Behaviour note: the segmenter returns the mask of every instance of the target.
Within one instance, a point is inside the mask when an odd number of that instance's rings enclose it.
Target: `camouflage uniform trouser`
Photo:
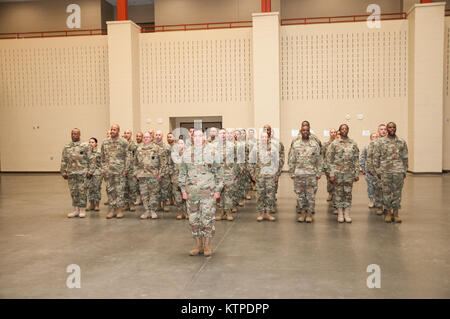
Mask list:
[[[257,204],[257,212],[271,212],[275,210],[275,198],[276,182],[275,182],[277,175],[262,175],[256,177]]]
[[[375,207],[378,208],[382,208],[383,206],[383,196],[382,183],[381,181],[376,174],[373,177],[374,193],[375,203]]]
[[[156,212],[159,206],[159,185],[158,180],[154,177],[139,177],[139,186],[141,197],[145,211],[148,212],[152,211]]]
[[[294,177],[294,191],[297,196],[297,208],[305,210],[309,212],[313,212],[315,207],[315,197],[317,190],[317,181],[316,176],[313,175],[311,176]]]
[[[367,183],[367,190],[369,199],[375,199],[375,191],[374,176],[368,173],[365,174],[365,179]]]
[[[124,193],[126,178],[122,177],[122,174],[115,174],[107,175],[105,174],[104,178],[106,185],[106,190],[108,199],[109,207],[114,208],[122,208],[124,205]]]
[[[352,201],[352,188],[354,180],[354,174],[350,174],[336,173],[335,176],[335,198],[334,200],[335,208],[350,208]]]
[[[217,207],[224,210],[231,210],[233,207],[233,194],[235,193],[235,189],[236,181],[232,176],[228,176],[223,178],[223,188],[222,190],[220,200],[219,198]]]
[[[381,174],[382,189],[383,195],[384,208],[389,210],[392,209],[396,209],[396,210],[401,208],[401,200],[402,190],[404,182],[404,173],[391,173],[387,174]]]
[[[188,196],[187,204],[187,208],[189,216],[189,222],[193,237],[197,238],[204,237],[213,237],[215,230],[214,222],[215,224],[215,205],[216,203],[213,197],[213,192],[209,193],[211,194],[203,195],[198,199],[190,199]]]
[[[137,196],[139,192],[138,188],[138,184],[133,172],[128,172],[125,181],[124,197],[125,203],[134,203],[136,200]]]
[[[179,187],[178,180],[178,176],[171,176],[171,181],[170,185],[172,189],[171,194],[172,192],[173,196],[177,209],[186,212],[186,204],[185,200],[182,199],[181,189]]]
[[[327,190],[328,194],[334,195],[332,194],[334,194],[334,190],[335,186],[334,185],[330,180],[330,179],[329,175],[326,175],[327,183]]]
[[[100,202],[101,198],[101,193],[102,175],[93,175],[88,181],[88,199],[89,201],[93,201]]]
[[[170,176],[166,175],[167,176],[164,176],[160,179],[159,184],[160,189],[159,200],[161,202],[166,202],[166,199],[167,201],[169,195],[170,181]]]
[[[72,206],[77,207],[86,207],[87,187],[85,174],[73,174],[68,176],[68,183],[72,200]]]

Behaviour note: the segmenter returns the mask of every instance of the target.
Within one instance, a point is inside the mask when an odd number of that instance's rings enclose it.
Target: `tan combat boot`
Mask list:
[[[233,221],[234,218],[233,217],[230,210],[226,210],[225,213],[225,214],[227,221]]]
[[[374,204],[374,199],[369,199],[369,203],[368,207],[371,208],[373,208],[375,203]]]
[[[186,210],[184,213],[184,215],[185,219],[189,219],[189,216]]]
[[[153,219],[157,219],[158,217],[158,216],[155,211],[151,211],[151,218]]]
[[[346,223],[351,223],[352,221],[352,220],[350,216],[350,208],[344,208],[344,219]]]
[[[79,209],[78,207],[74,207],[74,211],[68,214],[67,217],[69,218],[73,218],[78,216],[79,214]]]
[[[163,206],[163,211],[165,212],[169,212],[169,209],[168,204],[167,206],[164,202],[162,206]]]
[[[233,206],[232,211],[232,213],[236,213],[238,210],[236,206]]]
[[[238,205],[242,207],[243,205],[244,207],[244,201],[245,200],[241,199],[238,201]]]
[[[121,208],[118,208],[117,211],[116,218],[120,219],[124,217],[124,215]]]
[[[305,221],[308,223],[312,223],[313,219],[312,218],[312,214],[309,210],[308,212],[307,210],[306,217]]]
[[[248,192],[245,197],[246,200],[251,200],[252,198],[249,192]]]
[[[115,209],[111,207],[109,209],[108,215],[107,213],[106,219],[110,219],[116,216],[115,211]]]
[[[338,208],[338,216],[337,220],[339,223],[343,223],[344,221],[344,215],[343,208]]]
[[[195,245],[194,249],[190,250],[189,253],[190,256],[196,256],[203,253],[203,242],[202,238],[195,238],[196,243],[196,247]]]
[[[79,207],[79,217],[82,218],[86,217],[86,209],[83,207]]]
[[[136,199],[136,202],[133,204],[136,206],[138,206],[142,204],[141,198],[139,194]]]
[[[99,207],[99,201],[95,201],[94,205],[94,209],[95,211],[99,211],[100,210]]]
[[[223,209],[221,209],[220,208],[219,213],[215,218],[215,220],[221,220],[223,219],[225,214]]]
[[[184,212],[181,210],[179,210],[179,212],[176,218],[177,220],[181,220],[183,217]]]
[[[380,207],[378,207],[376,213],[378,216],[384,215],[383,214],[383,209]]]
[[[150,212],[146,211],[142,214],[141,213],[140,219],[148,219],[150,216]]]
[[[386,210],[385,215],[385,219],[383,220],[387,223],[391,223],[393,218],[391,210]]]
[[[277,219],[273,216],[272,216],[270,212],[266,212],[266,219],[270,221],[274,221]]]
[[[303,223],[305,221],[306,215],[305,211],[304,210],[300,210],[300,215],[297,220],[298,222]]]
[[[393,211],[394,221],[396,223],[401,223],[402,221],[398,214],[398,212],[399,214],[398,209],[394,209]]]
[[[130,202],[129,205],[129,210],[132,211],[136,211],[136,210],[135,206],[133,202]]]
[[[122,208],[123,211],[128,211],[130,208],[128,203],[123,207]]]
[[[92,201],[90,201],[86,208],[86,211],[94,210],[94,202]]]
[[[211,242],[212,238],[210,237],[205,237],[203,243],[204,241],[204,249],[203,253],[205,257],[210,257],[212,255],[212,251]]]
[[[263,221],[264,216],[264,212],[259,212],[258,215],[257,220],[258,222]]]
[[[329,194],[327,198],[327,201],[332,201],[333,196],[331,195],[333,194]]]
[[[334,216],[335,215],[338,215],[338,210],[336,207],[333,211]]]

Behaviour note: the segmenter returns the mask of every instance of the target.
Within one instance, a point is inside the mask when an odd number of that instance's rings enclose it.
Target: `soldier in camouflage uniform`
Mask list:
[[[109,128],[106,133],[106,139],[107,139],[111,137],[111,133],[110,135],[111,132]],[[105,183],[106,183],[106,181],[102,172],[102,178]],[[107,199],[105,203],[104,203],[105,205],[109,205],[108,201]]]
[[[168,174],[170,170],[170,167],[165,167],[163,172],[167,172],[159,181],[160,191],[159,196],[159,200],[160,204],[159,209],[160,210],[167,212],[169,211],[169,207],[166,204],[168,198],[170,183],[170,177]],[[163,135],[162,131],[158,130],[155,133],[155,138],[154,143],[158,145],[163,150],[166,157],[164,161],[164,165],[168,165],[170,164],[167,158],[170,153],[170,148],[163,141]]]
[[[86,177],[91,178],[92,174],[89,170],[89,155],[88,157],[89,148],[88,143],[80,143],[80,129],[74,128],[71,133],[72,142],[64,147],[62,153],[60,171],[64,179],[68,180],[68,183],[72,199],[72,206],[74,207],[74,211],[68,214],[69,218],[77,217],[84,218],[86,215],[85,211],[86,205]]]
[[[166,202],[166,206],[175,205],[176,203],[175,199],[175,195],[173,191],[174,188],[173,183],[172,173],[174,170],[174,162],[172,161],[171,154],[173,147],[176,146],[175,140],[173,134],[169,132],[166,138],[167,138],[166,151],[167,162],[169,166],[168,171],[169,184],[168,189],[168,197]]]
[[[232,130],[227,130],[221,129],[219,132],[219,141],[216,146],[216,161],[222,166],[223,180],[223,187],[218,206],[219,214],[216,216],[216,220],[220,220],[224,219],[231,221],[234,219],[231,213],[233,206],[233,197],[235,192],[237,176],[238,176],[238,167],[236,163],[236,148],[234,141]]]
[[[360,168],[362,173],[365,177],[367,185],[367,189],[369,200],[369,208],[373,208],[374,207],[375,197],[374,176],[370,174],[369,173],[367,169],[367,155],[368,145],[366,145],[361,153],[360,158]],[[377,133],[372,133],[370,136],[370,141],[374,141],[377,137]]]
[[[172,193],[174,197],[175,204],[179,212],[176,218],[180,220],[184,218],[188,219],[188,215],[186,205],[186,201],[182,197],[181,190],[179,184],[179,172],[182,161],[185,145],[184,141],[181,139],[179,139],[176,144],[175,143],[171,150],[171,155],[170,159],[173,163],[170,174],[171,179]]]
[[[320,178],[323,170],[322,163],[322,155],[318,144],[309,138],[310,132],[308,126],[303,126],[301,130],[302,139],[298,139],[293,143],[292,148],[289,152],[290,156],[288,160],[290,177],[294,180],[294,190],[297,195],[297,205],[301,210],[301,214],[297,221],[310,223],[313,221],[312,216],[312,211],[314,211],[315,201],[315,197],[317,189],[317,182]]]
[[[137,132],[136,135],[136,148],[142,145],[143,141],[143,133],[141,132]],[[136,199],[135,206],[142,205],[142,201],[141,199],[139,187],[138,182],[137,185],[137,194]]]
[[[154,144],[150,133],[146,132],[143,137],[144,141],[142,145],[138,147],[133,157],[134,175],[138,182],[145,212],[139,217],[142,219],[146,219],[150,217],[154,219],[158,218],[156,211],[159,205],[159,182],[162,176],[167,175],[166,169],[167,169],[165,150],[155,143]]]
[[[101,164],[101,154],[100,149],[97,145],[97,138],[92,137],[89,141],[90,148],[88,153],[90,165],[93,165],[93,170],[91,166],[90,170],[92,173],[92,177],[87,181],[88,185],[88,197],[89,205],[86,210],[92,210],[99,211],[99,205],[101,198],[102,171]]]
[[[375,206],[377,210],[376,214],[381,216],[383,213],[383,198],[382,185],[381,181],[375,173],[373,165],[373,155],[378,144],[379,140],[387,135],[387,130],[385,124],[380,124],[378,127],[378,138],[370,142],[367,151],[366,166],[366,170],[373,177],[373,181],[375,196],[374,206]]]
[[[340,223],[344,222],[351,223],[350,211],[352,200],[352,192],[353,182],[359,180],[359,150],[357,145],[352,139],[348,138],[349,127],[345,123],[339,126],[340,138],[332,142],[328,148],[327,159],[328,169],[330,173],[330,181],[335,184],[335,206],[338,210],[338,222]]]
[[[184,152],[179,174],[179,182],[183,197],[187,202],[187,206],[192,234],[196,241],[196,246],[188,253],[192,256],[202,253],[206,256],[211,256],[212,252],[211,247],[211,240],[215,230],[215,202],[220,196],[223,186],[223,182],[222,169],[221,165],[214,160],[215,154],[215,150],[213,146],[205,143],[205,138],[201,130],[195,130],[194,134],[193,145]]]
[[[248,151],[247,158],[247,168],[250,181],[250,188],[253,192],[254,191],[256,190],[256,186],[254,181],[252,179],[251,173],[254,169],[255,162],[253,164],[250,160],[250,155],[252,151],[254,146],[257,145],[257,141],[255,137],[255,130],[251,127],[248,131],[248,138],[247,147]],[[251,200],[251,195],[250,198],[246,198]]]
[[[135,177],[134,176],[134,168],[131,163],[127,165],[127,174],[125,182],[125,188],[124,193],[125,205],[123,209],[125,210],[136,211],[134,204],[137,198],[138,192],[138,185]],[[125,130],[123,134],[123,138],[129,143],[128,152],[128,156],[127,160],[132,161],[134,157],[135,152],[137,148],[137,144],[132,140],[132,134],[131,130]]]
[[[209,143],[217,143],[217,128],[213,127],[212,126],[209,130],[209,136],[206,142]]]
[[[237,200],[239,206],[243,206],[244,202],[246,187],[246,145],[245,140],[240,129],[235,130],[236,142],[235,140],[236,146],[236,156],[237,156],[236,160],[238,172],[237,177]]]
[[[388,136],[380,138],[373,155],[374,169],[377,176],[381,181],[382,185],[384,206],[386,210],[385,222],[389,223],[392,222],[401,223],[401,220],[398,214],[398,212],[401,207],[401,197],[404,181],[408,167],[408,150],[406,142],[396,135],[396,124],[390,121],[387,125]]]
[[[115,124],[111,126],[111,137],[104,141],[101,148],[102,171],[106,184],[106,191],[108,196],[109,210],[106,218],[110,219],[114,217],[119,218],[123,218],[122,208],[124,205],[124,194],[125,182],[127,175],[128,151],[129,143],[124,139],[119,136],[120,130],[119,125]]]
[[[275,217],[270,214],[275,210],[276,186],[276,180],[279,178],[284,161],[284,156],[280,148],[280,143],[274,139],[270,139],[267,130],[261,133],[261,138],[258,144],[254,147],[250,156],[250,160],[256,163],[252,172],[252,179],[256,181],[257,197],[257,208],[258,214],[257,221],[262,221],[264,218],[264,213],[266,213],[266,220],[275,221]]]
[[[334,184],[330,182],[329,177],[330,179],[328,168],[328,166],[326,162],[326,158],[327,150],[330,144],[335,140],[337,136],[337,131],[333,128],[329,130],[329,134],[330,138],[327,142],[324,143],[322,147],[323,165],[324,170],[327,180],[327,188],[328,196],[327,201],[332,201],[333,199],[334,188]],[[334,213],[337,214],[337,208]]]

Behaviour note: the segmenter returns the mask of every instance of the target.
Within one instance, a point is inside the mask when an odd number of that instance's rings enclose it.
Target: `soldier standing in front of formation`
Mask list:
[[[167,164],[165,163],[166,159],[165,150],[155,143],[154,144],[150,132],[145,132],[143,139],[143,144],[137,148],[133,158],[134,176],[138,182],[145,212],[139,217],[142,219],[147,219],[150,217],[154,219],[158,218],[156,211],[159,206],[159,182],[162,176],[166,175]]]
[[[183,198],[187,201],[187,206],[192,234],[196,241],[196,246],[188,253],[193,256],[203,253],[205,257],[211,256],[212,252],[211,245],[212,238],[215,231],[215,207],[216,201],[220,196],[223,186],[223,182],[222,169],[221,165],[214,160],[215,154],[214,146],[205,143],[205,138],[201,130],[195,130],[193,137],[193,143],[190,148],[186,149],[183,155],[183,160],[180,167],[179,180]]]
[[[315,204],[315,197],[317,189],[318,180],[320,179],[323,170],[322,163],[322,157],[319,145],[309,138],[310,134],[309,127],[305,125],[301,129],[301,133],[302,139],[298,139],[292,144],[292,148],[289,152],[290,156],[288,160],[290,177],[294,180],[294,190],[297,196],[297,205],[301,210],[301,214],[297,221],[310,223],[313,221],[312,216]]]
[[[367,185],[367,189],[369,200],[369,208],[373,208],[374,206],[375,200],[375,196],[374,177],[368,172],[367,167],[367,155],[368,145],[366,145],[361,153],[360,158],[360,168],[362,173],[365,177]],[[377,138],[377,133],[374,133],[370,134],[370,140],[371,142]]]
[[[381,181],[382,185],[384,206],[386,210],[385,222],[390,223],[390,222],[401,223],[398,210],[401,208],[401,197],[404,181],[408,167],[408,148],[406,142],[396,135],[396,124],[392,122],[387,124],[387,136],[380,139],[374,151],[373,157],[374,161],[374,169],[377,176]]]
[[[125,203],[124,210],[135,211],[136,210],[134,205],[138,194],[138,187],[137,182],[134,176],[133,165],[130,163],[127,167],[127,174],[125,182],[125,188],[124,195]],[[134,157],[134,154],[137,148],[137,144],[132,140],[132,134],[131,130],[125,130],[123,134],[123,138],[129,143],[128,152],[128,161],[132,161]]]
[[[335,140],[337,136],[337,131],[333,128],[329,130],[329,134],[330,138],[328,141],[323,144],[322,149],[323,162],[323,166],[327,181],[327,188],[328,196],[327,201],[332,201],[333,199],[334,188],[334,184],[330,182],[330,177],[328,169],[328,166],[326,162],[326,157],[328,148],[331,143]],[[337,215],[337,211],[336,209],[336,213]]]
[[[186,201],[182,197],[181,190],[179,184],[179,172],[182,161],[185,148],[185,144],[183,139],[179,139],[176,144],[172,147],[171,154],[171,160],[173,163],[172,170],[170,174],[171,178],[172,193],[174,197],[175,204],[178,210],[177,220],[184,218],[189,219],[186,206]]]
[[[127,163],[129,142],[119,136],[120,128],[118,124],[113,124],[111,127],[111,137],[104,141],[101,147],[102,171],[106,184],[106,191],[108,196],[109,210],[106,218],[110,219],[114,217],[119,218],[123,218],[122,208],[124,205],[124,194],[125,182],[127,174]]]
[[[86,210],[92,210],[99,211],[99,205],[101,198],[102,171],[101,162],[101,152],[98,146],[98,142],[96,138],[92,137],[89,141],[90,148],[88,153],[90,165],[90,169],[92,176],[88,182],[88,197],[89,205]]]
[[[224,219],[231,221],[234,219],[231,213],[233,206],[233,198],[236,186],[236,182],[238,171],[236,160],[236,147],[234,143],[233,134],[231,130],[220,129],[219,134],[219,142],[217,143],[216,156],[217,162],[219,162],[222,167],[223,181],[223,187],[220,198],[220,201],[218,205],[219,212],[215,220],[220,220]]]
[[[380,216],[383,215],[383,196],[382,185],[381,181],[375,173],[373,163],[373,155],[375,151],[380,140],[387,135],[387,130],[385,124],[380,124],[378,127],[378,134],[376,139],[370,142],[367,151],[366,166],[366,170],[373,178],[373,182],[375,194],[375,198],[374,205],[377,210],[376,214]]]
[[[71,136],[72,142],[67,145],[63,148],[61,160],[61,166],[60,171],[64,179],[68,180],[68,183],[72,200],[72,206],[74,207],[74,211],[68,214],[68,218],[78,217],[83,218],[87,215],[85,211],[86,205],[86,178],[91,178],[92,174],[89,170],[89,147],[87,143],[80,143],[80,137],[81,133],[79,129],[75,128],[71,131]]]
[[[166,167],[163,171],[167,173],[159,179],[160,189],[160,200],[159,198],[160,206],[160,210],[167,212],[169,211],[169,207],[165,204],[168,198],[169,189],[170,185],[170,176],[168,175],[170,168]],[[170,154],[170,149],[163,141],[163,135],[162,131],[158,130],[155,133],[155,142],[160,148],[164,150],[164,155],[167,157],[164,161],[164,165],[168,165],[170,164],[167,158],[168,154]]]
[[[357,145],[353,140],[348,137],[349,127],[345,124],[341,124],[339,128],[340,138],[332,142],[328,148],[327,159],[327,164],[329,165],[330,177],[330,181],[335,184],[335,206],[338,210],[338,217],[337,221],[340,223],[346,222],[351,224],[350,210],[352,202],[352,192],[353,182],[359,180],[359,150]]]

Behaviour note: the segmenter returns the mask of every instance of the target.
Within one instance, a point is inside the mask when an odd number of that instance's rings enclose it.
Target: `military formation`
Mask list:
[[[81,131],[74,128],[71,133],[72,142],[63,148],[61,163],[61,174],[68,182],[74,210],[68,214],[69,218],[86,217],[86,211],[98,211],[101,198],[101,183],[105,183],[108,211],[106,219],[123,218],[126,211],[137,211],[136,206],[143,205],[139,219],[158,219],[158,212],[168,212],[170,206],[175,206],[178,212],[176,220],[187,219],[196,245],[189,253],[193,256],[202,254],[209,257],[212,253],[211,241],[214,234],[216,221],[234,221],[244,202],[252,199],[252,193],[256,192],[256,221],[275,221],[278,186],[285,159],[284,145],[274,134],[270,125],[265,125],[258,135],[254,129],[209,128],[208,135],[200,129],[192,128],[184,135],[167,134],[165,143],[162,131],[137,132],[135,141],[131,131],[125,130],[120,137],[120,125],[114,124],[107,133],[107,137],[99,147],[97,138],[91,138],[87,144],[80,141]],[[369,207],[376,209],[378,215],[384,215],[385,222],[401,222],[399,214],[403,184],[408,167],[408,150],[405,141],[396,135],[396,124],[392,122],[378,126],[378,132],[371,135],[371,141],[360,154],[358,146],[349,136],[349,125],[341,124],[338,129],[330,129],[329,140],[323,143],[311,131],[309,121],[302,121],[298,136],[292,140],[287,158],[288,173],[293,182],[296,201],[297,222],[312,223],[319,180],[323,173],[326,177],[328,198],[339,223],[352,223],[351,212],[353,183],[358,181],[360,173],[364,174],[368,187]]]

